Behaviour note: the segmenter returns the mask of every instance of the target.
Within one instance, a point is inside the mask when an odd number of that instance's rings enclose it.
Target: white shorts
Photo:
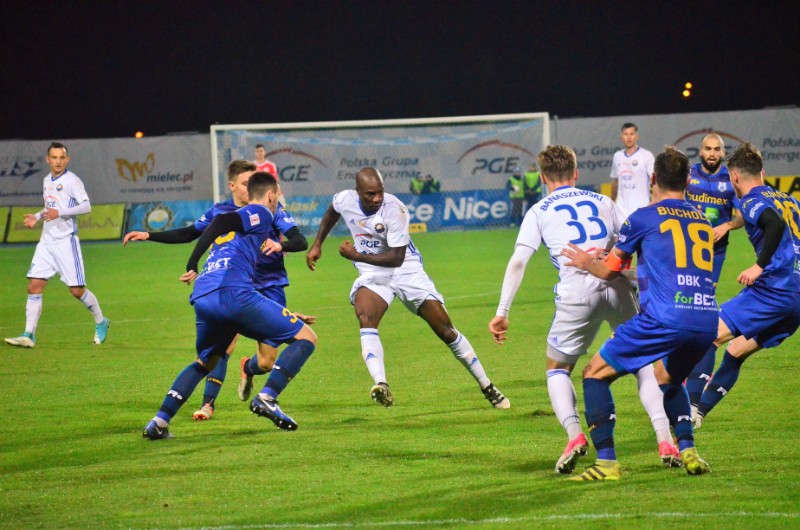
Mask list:
[[[638,311],[638,297],[631,283],[622,276],[613,280],[603,289],[579,299],[569,300],[555,300],[556,309],[548,336],[548,357],[556,361],[575,365],[580,356],[584,355],[595,339],[602,322],[608,322],[612,329],[634,316]]]
[[[435,299],[444,305],[444,300],[442,296],[436,289],[432,281],[424,271],[414,273],[387,275],[361,275],[355,280],[350,293],[350,303],[354,304],[355,294],[357,290],[363,287],[377,293],[389,306],[396,295],[412,313],[417,314],[419,308],[426,300]]]
[[[86,286],[83,260],[81,251],[80,242],[77,236],[70,237],[48,244],[38,242],[27,277],[49,280],[56,274],[60,275],[61,281],[70,287]]]

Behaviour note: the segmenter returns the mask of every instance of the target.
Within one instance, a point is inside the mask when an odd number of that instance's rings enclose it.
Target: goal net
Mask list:
[[[230,161],[236,159],[254,160],[255,146],[263,145],[268,159],[277,164],[280,184],[287,199],[287,208],[307,235],[312,236],[333,195],[340,190],[354,187],[355,174],[363,167],[375,167],[383,174],[386,191],[399,196],[409,207],[416,228],[435,230],[507,226],[509,222],[509,195],[505,185],[516,167],[526,171],[541,149],[550,142],[549,116],[545,113],[364,121],[264,124],[216,125],[211,127],[211,148],[215,203],[229,196],[226,169]],[[428,175],[439,182],[441,191],[422,195],[411,194],[411,180]]]

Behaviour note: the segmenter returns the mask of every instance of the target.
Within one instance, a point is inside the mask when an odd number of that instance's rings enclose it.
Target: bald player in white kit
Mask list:
[[[522,223],[513,254],[506,271],[496,315],[489,323],[489,330],[498,344],[504,343],[509,326],[509,310],[522,280],[527,263],[543,242],[549,251],[552,262],[559,271],[559,281],[555,288],[555,315],[547,338],[546,361],[548,391],[555,414],[567,433],[568,443],[555,467],[556,473],[571,474],[579,458],[587,453],[588,442],[581,428],[571,374],[579,358],[587,352],[604,320],[613,328],[637,314],[638,308],[637,295],[629,280],[621,276],[607,282],[573,267],[565,267],[561,249],[572,243],[588,250],[605,251],[614,241],[622,223],[609,197],[575,187],[578,176],[576,154],[568,146],[558,145],[548,147],[537,156],[541,174],[549,194],[530,208]],[[672,442],[669,423],[663,404],[663,394],[655,378],[653,365],[649,365],[636,373],[641,401],[649,415],[659,443],[659,455],[665,466],[678,467],[681,461],[679,452]]]
[[[395,296],[411,311],[424,320],[477,382],[484,396],[494,408],[507,409],[511,403],[490,381],[470,342],[454,327],[444,306],[444,299],[424,270],[421,256],[409,236],[409,213],[405,205],[395,196],[384,192],[383,178],[377,169],[368,167],[357,172],[355,190],[344,190],[335,195],[321,222],[314,242],[307,254],[307,266],[314,271],[321,256],[323,242],[336,223],[343,218],[353,238],[353,242],[345,241],[338,247],[341,257],[352,260],[359,272],[350,292],[350,299],[359,321],[362,351],[362,356],[374,383],[369,393],[374,401],[386,407],[394,405],[394,398],[387,381],[384,360],[384,352],[377,327]]]
[[[5,342],[13,346],[31,348],[36,345],[35,333],[41,313],[43,292],[50,278],[58,274],[69,289],[72,295],[83,303],[91,313],[95,322],[94,344],[101,344],[106,340],[109,322],[103,315],[95,295],[85,287],[86,283],[80,242],[77,236],[78,228],[77,216],[91,212],[89,198],[79,177],[67,169],[70,159],[65,145],[58,142],[52,142],[48,148],[46,160],[52,171],[44,178],[43,189],[45,208],[35,214],[26,214],[24,222],[28,228],[33,228],[40,219],[44,221],[42,233],[27,275],[29,279],[25,331],[20,337],[6,338]]]

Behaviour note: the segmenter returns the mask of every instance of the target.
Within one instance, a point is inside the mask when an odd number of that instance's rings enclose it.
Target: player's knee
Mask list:
[[[308,325],[304,325],[295,337],[296,340],[305,340],[309,342],[314,346],[317,346],[318,339],[316,334]]]

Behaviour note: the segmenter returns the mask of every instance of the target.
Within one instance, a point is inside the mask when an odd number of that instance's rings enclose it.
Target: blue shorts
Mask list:
[[[271,300],[284,307],[287,305],[286,294],[283,286],[276,286],[271,286],[264,287],[256,289],[258,292],[267,298]]]
[[[777,346],[796,331],[800,325],[800,293],[771,293],[762,289],[746,286],[740,293],[730,300],[722,304],[720,317],[735,336],[744,336],[747,340],[752,339],[763,348],[768,348]]]
[[[274,347],[291,340],[305,325],[286,308],[265,297],[254,290],[228,289],[221,289],[199,297],[193,301],[196,317],[196,328],[197,334],[196,345],[197,355],[200,360],[205,362],[216,356],[224,355],[225,351],[237,334],[241,334],[257,341]]]
[[[669,328],[665,327],[650,317],[639,313],[628,321],[621,324],[600,349],[600,356],[620,374],[635,373],[640,369],[660,359],[664,360],[665,366],[673,381],[683,381],[709,348],[715,339],[717,330],[697,331]]]

